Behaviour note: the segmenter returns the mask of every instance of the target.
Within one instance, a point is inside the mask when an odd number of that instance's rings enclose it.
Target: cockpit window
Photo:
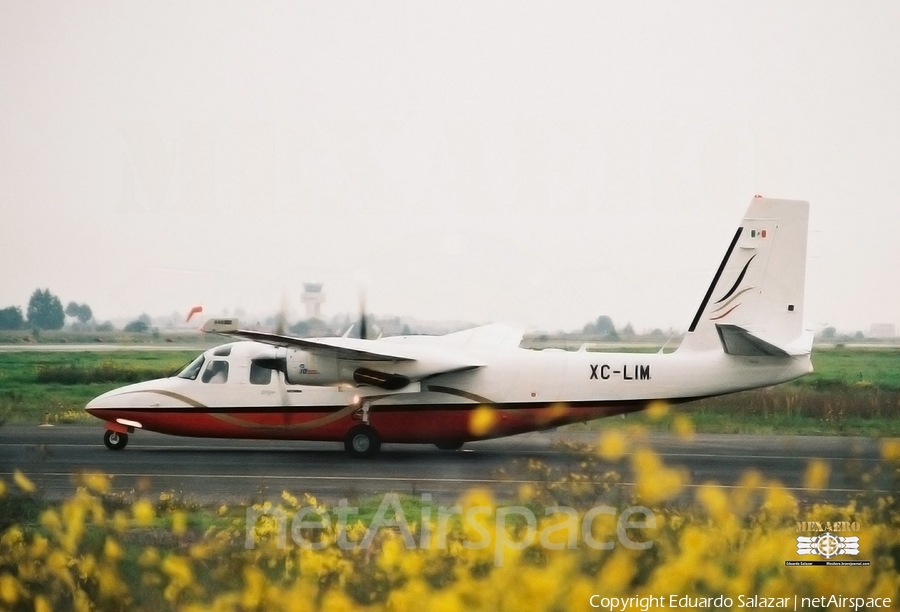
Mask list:
[[[207,383],[219,384],[227,382],[228,374],[228,362],[223,360],[212,360],[202,375],[202,382]]]
[[[216,348],[213,354],[217,357],[227,357],[231,354],[232,344],[228,344]]]
[[[270,384],[272,376],[272,369],[263,367],[252,361],[251,362],[249,378],[251,384],[264,385]]]
[[[205,360],[204,356],[200,355],[189,364],[182,369],[177,375],[180,378],[191,380],[195,380]]]

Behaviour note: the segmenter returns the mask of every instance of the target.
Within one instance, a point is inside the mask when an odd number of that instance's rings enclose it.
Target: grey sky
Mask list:
[[[326,283],[326,314],[355,310],[357,288],[365,286],[371,311],[428,318],[508,321],[550,329],[575,328],[603,313],[638,327],[686,327],[752,194],[811,200],[811,222],[806,317],[812,322],[865,331],[872,322],[900,322],[900,286],[894,278],[900,261],[900,36],[900,4],[893,2],[660,2],[483,3],[125,3],[3,2],[0,7],[0,305],[25,305],[35,287],[48,287],[64,301],[87,301],[100,319],[181,311],[201,302],[210,315],[225,308],[264,312],[275,310],[283,298],[298,312],[303,280]]]

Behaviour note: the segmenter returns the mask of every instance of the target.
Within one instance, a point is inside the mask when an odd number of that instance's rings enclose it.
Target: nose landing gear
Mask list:
[[[119,450],[124,449],[127,444],[128,438],[127,434],[110,430],[106,430],[103,438],[105,446],[110,450]]]

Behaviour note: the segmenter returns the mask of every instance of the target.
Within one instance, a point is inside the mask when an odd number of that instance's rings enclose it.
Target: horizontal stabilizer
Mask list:
[[[799,351],[787,350],[764,340],[742,327],[731,324],[717,324],[716,328],[725,353],[738,356],[756,356],[789,357],[809,353]]]

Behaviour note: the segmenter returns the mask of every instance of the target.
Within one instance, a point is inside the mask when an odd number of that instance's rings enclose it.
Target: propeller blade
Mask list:
[[[280,309],[276,316],[276,322],[275,333],[279,335],[284,335],[287,322],[287,309],[288,311],[287,297],[286,293],[282,292]]]
[[[364,292],[360,292],[360,322],[359,337],[362,339],[368,339],[367,328],[367,322],[366,309],[365,296]]]

